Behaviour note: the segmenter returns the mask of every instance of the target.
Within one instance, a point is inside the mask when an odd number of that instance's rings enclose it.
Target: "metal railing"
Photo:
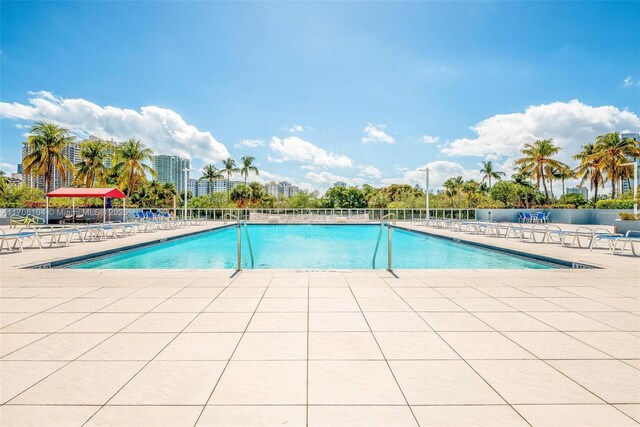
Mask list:
[[[380,221],[380,227],[373,256],[372,261],[372,268],[376,270],[376,260],[380,242],[385,224],[388,230],[387,239],[387,270],[392,272],[392,231],[393,229],[390,223],[386,221]]]
[[[227,221],[231,219],[245,220],[251,223],[370,223],[377,223],[393,214],[394,218],[393,222],[401,221],[417,221],[427,219],[426,209],[370,209],[366,208],[358,209],[335,209],[327,208],[309,209],[247,208],[243,209],[237,208],[217,208],[205,209],[189,208],[187,215],[211,221]],[[476,219],[476,209],[451,209],[429,209],[429,218],[460,219]],[[179,217],[183,215],[182,211],[175,212]]]
[[[242,271],[242,228],[244,227],[246,237],[247,241],[247,245],[250,257],[250,266],[252,270],[254,267],[254,257],[248,228],[247,221],[242,220],[238,220],[237,225],[237,271]]]

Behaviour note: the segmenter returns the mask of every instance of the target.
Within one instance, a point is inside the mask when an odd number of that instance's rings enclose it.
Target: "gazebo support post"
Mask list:
[[[125,223],[126,221],[126,198],[124,198],[123,201],[123,218],[122,222]]]
[[[49,199],[50,198],[46,197],[46,201],[45,216],[45,224],[47,224],[48,226],[49,220],[48,221],[49,216]]]
[[[103,197],[103,223],[106,223],[106,197]]]
[[[75,222],[75,198],[72,197],[72,214],[74,219],[73,222]]]

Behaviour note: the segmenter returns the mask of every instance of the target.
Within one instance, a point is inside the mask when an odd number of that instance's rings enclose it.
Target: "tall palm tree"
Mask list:
[[[74,183],[76,185],[81,185],[85,187],[92,187],[96,184],[100,186],[105,185],[109,172],[108,168],[104,165],[110,154],[110,144],[101,140],[87,140],[80,143],[79,147],[80,151],[79,156],[81,161],[75,164],[76,172]]]
[[[236,166],[236,162],[233,158],[229,158],[225,160],[223,160],[223,166],[222,171],[227,174],[227,194],[229,200],[230,192],[230,178],[231,174],[239,171],[239,170]]]
[[[203,176],[199,179],[203,180],[205,179],[209,181],[209,194],[213,194],[213,189],[214,181],[218,179],[222,179],[223,177],[222,172],[212,165],[208,165],[203,168]]]
[[[606,172],[607,176],[611,183],[611,197],[615,199],[618,182],[627,174],[625,168],[622,164],[631,162],[630,157],[640,157],[640,149],[637,142],[628,138],[622,139],[619,133],[615,132],[610,134],[601,135],[596,138],[594,150],[596,152],[590,156],[590,159],[597,160],[601,162],[602,169]]]
[[[599,188],[604,186],[606,180],[603,174],[603,167],[602,158],[594,157],[596,151],[595,144],[591,143],[582,146],[582,151],[572,157],[575,160],[579,160],[580,164],[573,170],[574,175],[581,180],[579,185],[583,186],[588,179],[592,191],[594,191],[594,200],[597,201],[598,191]]]
[[[252,164],[255,160],[255,158],[251,156],[244,156],[241,158],[242,166],[240,170],[241,176],[245,176],[245,185],[247,184],[247,180],[249,172],[253,172],[257,175],[259,175],[259,171],[257,167],[253,166],[252,165]]]
[[[551,157],[558,153],[560,148],[555,145],[552,139],[546,139],[544,140],[538,140],[533,143],[526,143],[521,151],[524,156],[516,160],[515,164],[520,167],[520,173],[525,175],[529,174],[536,179],[536,187],[539,191],[541,181],[543,186],[545,195],[548,199],[549,195],[546,183],[546,178],[549,178],[549,168],[553,167],[558,168],[569,167],[565,164]]]
[[[482,182],[488,179],[489,189],[492,185],[492,178],[497,180],[501,180],[505,175],[505,173],[501,171],[495,171],[491,160],[486,162],[483,162],[483,168],[479,170],[482,175]]]
[[[116,147],[113,171],[118,177],[121,190],[126,188],[126,193],[128,197],[133,193],[140,189],[141,185],[147,182],[147,173],[155,178],[157,175],[156,171],[149,165],[144,162],[149,161],[153,162],[153,150],[147,147],[139,141],[130,138],[129,140]]]
[[[34,123],[27,138],[27,145],[29,153],[24,159],[23,163],[24,167],[24,173],[31,175],[44,175],[45,191],[47,193],[51,190],[51,186],[54,170],[57,170],[61,176],[66,176],[67,172],[73,171],[73,164],[63,154],[63,149],[74,140],[67,129],[61,127],[54,123],[40,121]]]

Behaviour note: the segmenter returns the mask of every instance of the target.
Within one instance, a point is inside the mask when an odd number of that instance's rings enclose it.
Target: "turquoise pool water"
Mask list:
[[[313,269],[370,269],[380,226],[376,225],[248,225],[254,257],[254,268]],[[101,258],[74,265],[70,268],[93,269],[177,269],[236,268],[237,228],[234,226]],[[499,252],[422,234],[393,228],[393,269],[545,269],[554,267],[547,264]],[[387,268],[387,231],[385,228],[375,262],[377,268]],[[242,260],[244,269],[251,268],[245,233],[243,229]]]

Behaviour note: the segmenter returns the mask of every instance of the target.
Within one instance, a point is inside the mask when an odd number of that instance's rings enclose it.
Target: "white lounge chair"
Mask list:
[[[2,251],[6,245],[7,250],[12,250],[18,248],[22,253],[24,250],[24,241],[28,239],[31,243],[30,247],[37,243],[39,248],[42,248],[42,244],[39,236],[35,229],[29,228],[25,228],[15,233],[5,234],[4,230],[0,230],[3,234],[0,234],[0,251]],[[12,248],[9,243],[9,242],[14,241],[13,248]]]
[[[600,235],[604,236],[611,235],[609,231],[603,228],[597,228],[593,229],[588,227],[579,227],[575,230],[562,230],[558,225],[547,225],[547,232],[545,238],[545,243],[559,243],[563,246],[572,246],[577,243],[578,247],[583,248],[591,247],[594,237]],[[586,245],[581,244],[586,238]]]
[[[595,236],[592,241],[590,249],[598,248],[598,242],[607,242],[609,251],[612,255],[616,253],[621,254],[624,252],[628,244],[633,255],[636,256],[636,250],[634,244],[640,243],[640,231],[634,230],[629,230],[624,236],[620,234],[612,234]],[[618,244],[622,244],[622,247],[618,248]]]

